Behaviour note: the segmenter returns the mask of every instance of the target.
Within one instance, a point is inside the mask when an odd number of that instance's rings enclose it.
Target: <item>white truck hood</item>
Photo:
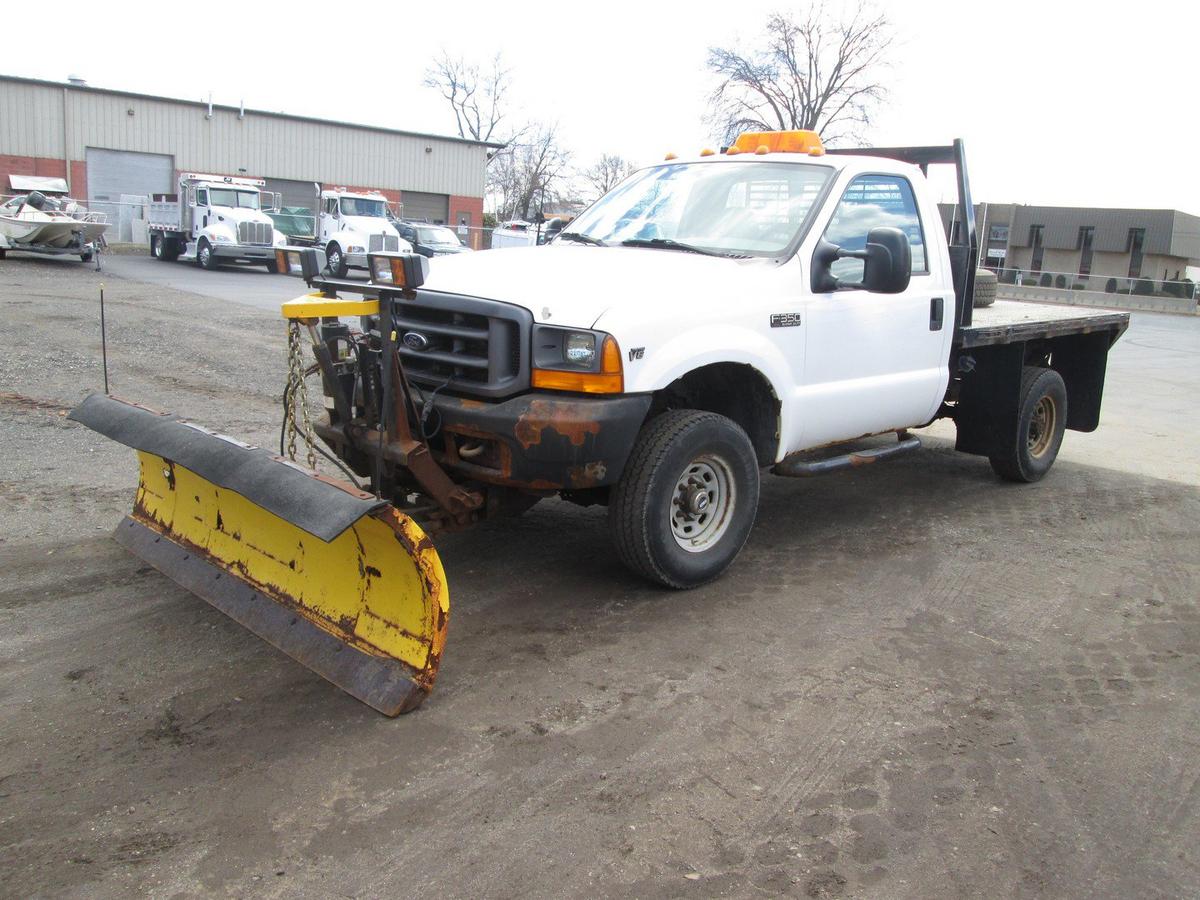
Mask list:
[[[225,221],[237,224],[244,222],[253,222],[273,224],[271,219],[264,213],[260,211],[242,207],[235,208],[218,206],[212,208],[217,215],[224,217]]]
[[[341,216],[341,229],[360,235],[382,234],[399,237],[398,232],[386,218],[370,216]]]
[[[606,310],[648,304],[664,309],[722,296],[734,298],[753,288],[748,282],[777,271],[776,262],[759,258],[739,260],[664,249],[605,247],[555,244],[541,247],[516,248],[439,257],[431,261],[429,275],[424,285],[427,289],[506,302],[530,309],[536,321],[575,327],[593,327]],[[704,297],[696,297],[697,286],[702,286]]]

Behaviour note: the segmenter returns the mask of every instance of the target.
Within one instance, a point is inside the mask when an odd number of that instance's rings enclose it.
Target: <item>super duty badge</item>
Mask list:
[[[801,317],[799,313],[780,313],[770,315],[770,327],[774,328],[787,327],[795,327],[801,325]]]

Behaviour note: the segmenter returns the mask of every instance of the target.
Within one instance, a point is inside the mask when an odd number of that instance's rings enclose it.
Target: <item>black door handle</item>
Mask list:
[[[944,306],[943,298],[939,297],[933,297],[930,303],[930,314],[929,331],[937,331],[941,330],[943,326]]]

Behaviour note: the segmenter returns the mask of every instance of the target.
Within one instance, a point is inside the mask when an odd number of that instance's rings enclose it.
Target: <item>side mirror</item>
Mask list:
[[[849,251],[823,240],[819,243],[813,259],[811,282],[814,293],[832,292],[841,289],[860,289],[875,293],[901,293],[908,288],[911,278],[911,246],[905,233],[897,227],[882,226],[870,229],[864,251]],[[854,258],[864,260],[863,274],[861,283],[844,283],[832,275],[831,268],[834,261],[843,258]]]

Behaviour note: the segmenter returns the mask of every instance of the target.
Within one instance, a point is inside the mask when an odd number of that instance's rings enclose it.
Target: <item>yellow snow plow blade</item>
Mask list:
[[[93,394],[71,414],[73,418],[139,451],[140,477],[133,513],[117,527],[116,537],[122,545],[280,649],[378,711],[392,716],[416,708],[432,688],[445,639],[449,605],[444,572],[433,544],[416,523],[386,502],[229,438],[119,400]]]

